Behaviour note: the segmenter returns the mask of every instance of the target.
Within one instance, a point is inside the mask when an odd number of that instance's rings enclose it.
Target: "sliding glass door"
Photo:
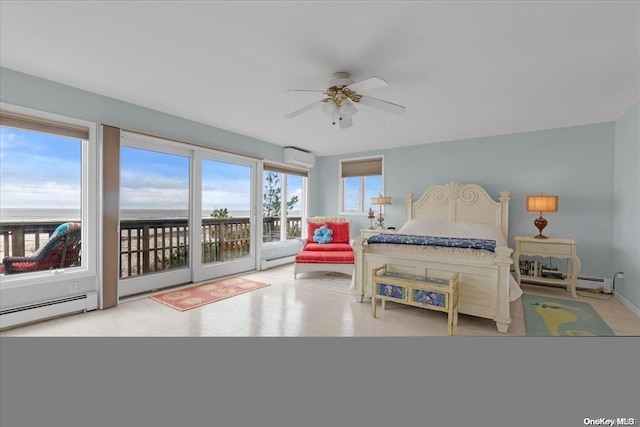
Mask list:
[[[199,197],[195,198],[194,212],[201,212],[201,216],[195,221],[193,240],[202,243],[193,250],[201,252],[193,255],[198,258],[194,272],[194,281],[200,281],[208,278],[227,275],[254,269],[256,265],[256,216],[255,199],[256,161],[235,156],[228,156],[206,152],[198,152],[196,156],[196,172]]]
[[[124,296],[183,283],[187,283],[191,281],[189,228],[190,222],[190,198],[192,151],[178,146],[154,141],[146,137],[124,134],[121,147],[120,202],[120,273],[119,296]]]
[[[120,272],[119,293],[120,297],[181,284],[205,280],[251,270],[256,267],[255,187],[257,161],[201,148],[130,133],[123,132],[121,151],[120,226]]]

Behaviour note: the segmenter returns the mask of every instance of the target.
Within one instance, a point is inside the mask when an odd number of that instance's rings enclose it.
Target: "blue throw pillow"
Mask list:
[[[329,243],[333,240],[332,237],[333,231],[326,226],[326,224],[318,228],[314,231],[313,241],[320,244]]]

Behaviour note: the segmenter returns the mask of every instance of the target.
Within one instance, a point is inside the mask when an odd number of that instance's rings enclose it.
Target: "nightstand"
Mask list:
[[[368,238],[375,235],[382,234],[389,234],[397,232],[395,231],[397,230],[381,229],[377,228],[375,229],[361,229],[361,237]]]
[[[580,261],[576,254],[577,241],[569,238],[554,238],[540,239],[531,237],[515,236],[515,250],[513,256],[515,275],[516,280],[519,284],[523,282],[537,284],[556,284],[566,286],[568,291],[570,290],[573,298],[577,300],[576,287],[576,282],[580,271],[581,265]],[[534,261],[527,270],[529,274],[521,274],[519,258],[522,255],[551,258],[558,258],[566,260],[566,276],[559,274],[559,277],[554,277],[554,272],[550,270],[542,270],[542,265]]]

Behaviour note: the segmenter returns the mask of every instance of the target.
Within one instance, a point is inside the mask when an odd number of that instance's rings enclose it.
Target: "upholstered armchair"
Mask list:
[[[315,271],[337,272],[350,275],[354,273],[354,252],[351,244],[350,233],[350,221],[344,218],[332,217],[317,217],[307,220],[307,239],[303,241],[303,249],[295,256],[294,277],[299,273]],[[330,234],[330,240],[325,238]]]

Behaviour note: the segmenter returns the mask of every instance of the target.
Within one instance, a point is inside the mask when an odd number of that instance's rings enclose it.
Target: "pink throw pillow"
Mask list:
[[[349,222],[327,222],[327,226],[333,231],[333,235],[332,235],[334,243],[349,243],[350,237]]]
[[[307,239],[309,243],[314,243],[313,239],[316,228],[317,229],[326,223],[320,222],[316,222],[308,220],[307,223]]]

